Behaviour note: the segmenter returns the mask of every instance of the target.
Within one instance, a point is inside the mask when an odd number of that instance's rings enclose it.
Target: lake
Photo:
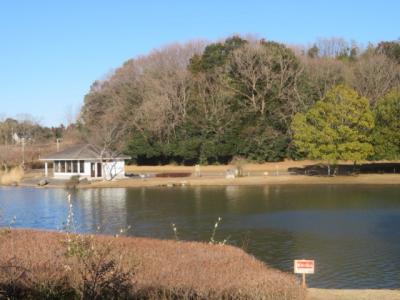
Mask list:
[[[395,185],[383,186],[357,185],[282,185],[271,186],[241,187],[237,186],[213,187],[91,189],[72,192],[75,221],[80,232],[97,232],[114,234],[131,226],[128,235],[173,239],[174,234],[170,223],[176,224],[179,238],[183,240],[209,241],[217,217],[223,218],[214,237],[220,241],[228,238],[228,243],[241,247],[273,267],[289,272],[293,271],[293,259],[316,259],[316,274],[307,277],[309,286],[323,288],[400,288],[400,187]],[[0,188],[0,222],[4,227],[11,223],[15,215],[17,221],[11,226],[58,230],[62,229],[68,213],[67,191],[60,189]]]

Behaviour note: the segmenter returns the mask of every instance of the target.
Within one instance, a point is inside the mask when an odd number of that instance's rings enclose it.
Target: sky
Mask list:
[[[104,77],[130,59],[171,43],[200,39],[213,41],[235,34],[251,34],[261,38],[292,44],[310,44],[320,37],[342,37],[348,40],[355,40],[365,45],[369,42],[376,43],[382,40],[397,40],[400,36],[400,0],[363,1],[353,0],[319,1],[315,0],[245,1],[222,1],[215,0],[179,1],[89,0],[34,0],[0,0],[0,119],[6,117],[21,117],[28,114],[43,125],[54,126],[71,121],[78,113],[85,95],[94,81]]]

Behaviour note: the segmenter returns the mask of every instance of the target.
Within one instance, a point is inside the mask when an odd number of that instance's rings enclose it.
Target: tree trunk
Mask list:
[[[328,176],[330,176],[331,172],[330,171],[330,164],[327,165]]]

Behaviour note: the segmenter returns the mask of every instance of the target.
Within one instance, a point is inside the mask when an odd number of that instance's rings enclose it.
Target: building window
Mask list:
[[[72,161],[66,161],[66,171],[67,173],[71,173],[72,171]]]
[[[67,161],[60,161],[61,165],[61,172],[64,173],[66,172],[66,166],[65,168],[66,162]]]
[[[80,167],[80,171],[78,172],[83,173],[84,173],[84,162],[82,159],[80,162],[79,160]]]
[[[74,173],[78,173],[78,161],[72,161],[72,172]]]

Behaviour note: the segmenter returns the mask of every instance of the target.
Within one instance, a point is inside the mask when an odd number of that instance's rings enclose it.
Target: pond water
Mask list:
[[[400,186],[340,185],[334,186],[288,185],[286,186],[240,187],[235,186],[219,187],[148,188],[120,189],[92,189],[75,191],[72,195],[75,220],[80,232],[99,232],[113,234],[131,225],[130,235],[174,239],[171,223],[176,223],[179,239],[205,241],[210,239],[214,224],[218,217],[222,217],[222,221],[216,232],[216,239],[220,241],[229,237],[228,243],[244,248],[250,253],[272,266],[288,272],[293,272],[293,259],[316,259],[316,274],[308,276],[309,286],[324,288],[400,288]],[[16,222],[11,226],[62,230],[68,212],[67,191],[58,189],[0,188],[0,201],[1,225],[8,225],[16,215]]]

